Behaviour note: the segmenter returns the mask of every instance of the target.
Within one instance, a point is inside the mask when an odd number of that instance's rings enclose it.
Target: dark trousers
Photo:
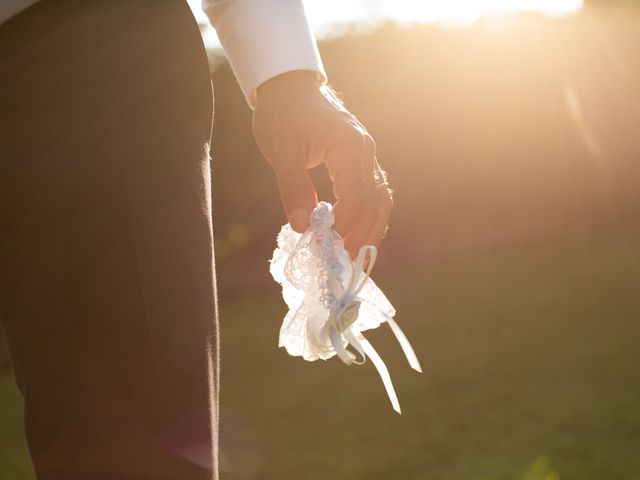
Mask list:
[[[217,479],[218,338],[212,228],[209,147],[213,109],[213,99],[207,60],[196,23],[185,0],[43,0],[0,27],[0,314],[7,334],[17,382],[25,401],[25,423],[30,451],[39,480]]]

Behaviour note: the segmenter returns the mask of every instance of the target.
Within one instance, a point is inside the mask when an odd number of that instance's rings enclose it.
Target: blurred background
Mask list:
[[[338,360],[308,363],[277,348],[278,331],[286,308],[267,270],[279,227],[285,223],[273,174],[252,141],[250,112],[196,0],[192,4],[209,48],[216,101],[213,147],[213,203],[222,332],[222,479],[502,479],[537,480],[579,479],[640,480],[640,3],[631,1],[528,0],[368,1],[307,0],[306,6],[320,40],[320,48],[330,82],[377,140],[379,161],[388,170],[396,199],[394,215],[373,276],[397,308],[397,320],[413,343],[424,369],[422,376],[411,371],[385,325],[368,336],[388,365],[403,409],[402,417],[392,411],[373,365],[348,368]],[[0,479],[32,479],[21,428],[20,405],[6,354],[0,345]],[[333,200],[322,166],[313,173],[322,200]]]

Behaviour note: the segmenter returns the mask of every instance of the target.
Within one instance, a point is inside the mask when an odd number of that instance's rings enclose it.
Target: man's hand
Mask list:
[[[253,119],[253,130],[259,148],[273,168],[279,185],[283,206],[292,228],[298,232],[304,232],[309,225],[309,215],[317,203],[317,195],[307,170],[324,162],[328,169],[337,201],[334,207],[336,222],[334,228],[343,237],[346,248],[354,258],[362,244],[378,245],[385,233],[392,207],[392,196],[383,171],[377,163],[374,141],[359,121],[348,111],[329,89],[318,82],[313,72],[297,71],[280,75],[262,84],[257,91],[257,101]]]

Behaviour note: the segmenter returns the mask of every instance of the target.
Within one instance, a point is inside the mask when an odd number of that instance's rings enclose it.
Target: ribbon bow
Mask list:
[[[340,359],[347,365],[361,365],[365,363],[367,356],[371,359],[380,376],[395,412],[401,413],[400,405],[387,368],[384,362],[370,343],[366,339],[361,332],[354,330],[353,326],[359,316],[362,300],[357,296],[369,278],[377,257],[377,250],[375,246],[364,245],[359,251],[355,263],[351,262],[352,274],[345,290],[331,270],[328,277],[329,287],[337,300],[330,311],[328,324],[331,343]],[[377,308],[388,323],[412,369],[422,373],[420,364],[408,340],[396,322],[388,315],[371,302],[366,302]],[[346,348],[350,344],[358,352],[360,358]],[[365,262],[368,253],[369,261],[365,271]]]

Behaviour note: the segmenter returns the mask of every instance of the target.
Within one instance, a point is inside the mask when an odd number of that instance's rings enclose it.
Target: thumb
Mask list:
[[[285,168],[275,170],[284,211],[293,230],[299,233],[303,233],[309,226],[309,219],[311,212],[317,204],[317,195],[315,189],[308,172],[303,166],[301,169],[292,170]]]

